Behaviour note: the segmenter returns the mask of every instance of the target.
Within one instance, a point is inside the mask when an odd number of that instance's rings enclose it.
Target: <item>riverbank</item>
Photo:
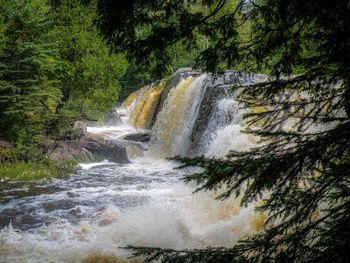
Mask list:
[[[75,171],[79,162],[87,161],[92,162],[106,160],[119,163],[129,163],[125,147],[116,141],[111,141],[104,138],[103,137],[90,134],[85,131],[81,136],[75,139],[63,140],[47,140],[42,147],[44,154],[43,160],[37,161],[29,161],[27,162],[8,159],[8,161],[1,162],[0,171],[0,181],[29,181],[48,180],[54,178],[67,176]],[[7,153],[14,149],[7,148]]]
[[[64,164],[58,165],[52,161],[35,163],[31,162],[2,163],[0,169],[0,182],[9,181],[29,181],[46,180],[67,175],[74,172],[76,166],[78,162],[73,160],[69,161],[67,160]]]

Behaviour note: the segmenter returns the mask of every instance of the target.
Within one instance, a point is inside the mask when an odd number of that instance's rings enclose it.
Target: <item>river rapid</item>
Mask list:
[[[241,118],[244,111],[240,110],[231,94],[226,94],[216,99],[208,116],[208,123],[202,131],[195,150],[191,143],[190,137],[196,125],[195,120],[200,118],[202,101],[205,100],[207,76],[203,75],[193,79],[185,78],[171,90],[155,123],[151,132],[151,141],[147,143],[138,142],[127,147],[130,164],[121,164],[104,161],[97,163],[82,163],[77,171],[68,178],[38,183],[25,187],[9,190],[5,193],[8,198],[0,204],[0,214],[7,214],[11,219],[0,222],[0,262],[81,262],[91,255],[113,255],[126,259],[131,252],[120,248],[128,245],[141,246],[153,246],[167,248],[202,248],[210,246],[231,246],[239,239],[260,229],[264,219],[261,215],[254,214],[254,204],[242,209],[238,200],[232,198],[224,201],[215,200],[216,193],[210,192],[193,193],[197,186],[193,184],[186,184],[182,181],[183,175],[195,172],[197,168],[186,169],[175,169],[177,164],[164,158],[178,154],[193,155],[195,151],[212,157],[224,156],[232,147],[249,148],[256,142],[242,133]],[[126,107],[118,110],[124,115],[122,124],[112,127],[87,128],[89,132],[101,135],[110,140],[123,141],[124,136],[151,127],[135,127],[135,120],[148,109],[153,115],[156,107],[147,107],[147,99],[141,112],[134,113],[142,98],[139,93]],[[152,118],[147,117],[138,122],[148,126]],[[148,96],[152,96],[152,92],[148,92]],[[176,105],[178,110],[172,110]],[[159,88],[156,94],[160,95]]]

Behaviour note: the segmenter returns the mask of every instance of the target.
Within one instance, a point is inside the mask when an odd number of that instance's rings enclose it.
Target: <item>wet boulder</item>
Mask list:
[[[73,208],[78,204],[70,199],[61,199],[63,200],[59,200],[44,202],[42,205],[43,209],[44,207],[45,212],[51,212],[57,210],[69,210]]]
[[[1,211],[0,209],[0,229],[9,225],[12,220],[14,220],[19,213],[16,209],[12,208],[6,208]]]
[[[111,162],[124,163],[129,163],[125,146],[115,141],[107,140],[102,137],[97,135],[88,134],[77,140],[58,141],[49,155],[49,159],[53,160],[59,164],[67,160],[74,160],[83,158],[90,161],[94,161],[96,159],[95,156],[106,159]]]
[[[122,138],[125,140],[139,142],[146,142],[150,141],[150,135],[149,133],[145,133],[139,132],[140,133],[136,133],[128,134]]]
[[[200,105],[199,113],[195,122],[192,132],[191,136],[192,146],[197,152],[197,147],[200,139],[208,126],[211,115],[216,105],[216,102],[221,98],[227,96],[227,89],[225,86],[219,85],[214,86],[210,81],[205,84],[207,85],[205,93],[202,101]]]
[[[82,148],[79,144],[77,140],[68,140],[64,141],[57,141],[53,147],[52,151],[49,154],[49,159],[53,160],[54,161],[59,165],[65,162],[66,161],[70,161],[75,160],[79,158],[87,158],[87,152],[84,152]]]
[[[37,226],[41,225],[43,223],[40,219],[33,216],[29,214],[23,214],[16,216],[16,217],[12,222],[13,227],[22,229],[23,230]]]
[[[103,136],[91,135],[87,135],[82,138],[79,143],[81,147],[85,149],[94,155],[96,155],[101,156],[109,161],[113,162],[122,163],[128,163],[130,162],[127,156],[126,148],[123,145],[116,141],[108,140],[102,137]]]
[[[96,120],[91,120],[87,121],[87,126],[90,127],[99,127],[100,125],[100,123]]]

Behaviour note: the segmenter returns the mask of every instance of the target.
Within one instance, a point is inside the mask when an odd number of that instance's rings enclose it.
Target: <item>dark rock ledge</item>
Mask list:
[[[59,164],[65,161],[74,160],[81,158],[93,161],[100,158],[106,159],[111,162],[124,163],[130,163],[127,154],[125,146],[116,141],[108,140],[98,135],[85,133],[82,137],[73,140],[57,141],[53,141],[48,143],[47,147],[48,157]]]
[[[135,133],[132,133],[128,134],[121,138],[124,140],[138,142],[149,142],[150,140],[150,134],[147,132],[139,132]]]

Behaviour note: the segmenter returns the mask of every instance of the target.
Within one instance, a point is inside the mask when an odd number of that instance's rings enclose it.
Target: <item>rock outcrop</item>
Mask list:
[[[266,75],[260,74],[248,74],[231,70],[233,71],[226,71],[222,74],[210,74],[205,84],[206,88],[205,93],[201,102],[199,112],[191,134],[192,150],[193,152],[198,153],[198,149],[200,141],[202,137],[208,126],[211,117],[214,112],[214,108],[217,107],[217,102],[224,98],[228,98],[232,97],[235,92],[235,88],[246,86],[259,82],[266,80]]]
[[[125,140],[139,142],[146,142],[150,141],[150,135],[149,133],[145,133],[139,132],[140,133],[135,133],[129,134],[123,137],[122,139]]]
[[[58,163],[61,163],[67,160],[74,160],[78,158],[81,158],[93,161],[100,158],[107,159],[108,161],[120,163],[129,163],[129,161],[125,147],[121,144],[115,141],[107,140],[100,136],[87,134],[80,138],[75,140],[57,141],[50,147],[48,155],[50,159]]]
[[[192,70],[191,68],[181,68],[171,75],[167,84],[169,87],[170,88],[176,87],[180,82],[181,80],[186,78],[190,76],[195,77],[197,77],[204,73],[201,72]]]

